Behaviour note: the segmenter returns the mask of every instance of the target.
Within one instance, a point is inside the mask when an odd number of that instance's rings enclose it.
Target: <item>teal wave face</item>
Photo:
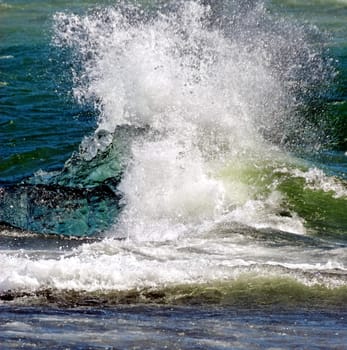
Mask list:
[[[28,231],[38,232],[42,234],[61,234],[69,236],[83,236],[96,235],[110,227],[113,223],[120,209],[119,198],[108,186],[99,186],[91,190],[87,189],[82,190],[77,188],[53,186],[54,185],[26,185],[22,184],[8,187],[0,188],[0,221]]]

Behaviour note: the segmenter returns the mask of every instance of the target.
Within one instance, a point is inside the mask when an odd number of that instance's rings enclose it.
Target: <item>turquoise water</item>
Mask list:
[[[340,349],[346,344],[347,260],[347,3],[343,1],[137,1],[124,2],[106,1],[6,1],[0,1],[0,340],[7,348],[152,348],[221,349],[293,348]]]
[[[64,69],[58,61],[59,56],[50,45],[51,25],[51,17],[55,10],[65,7],[60,1],[51,6],[37,2],[15,1],[10,3],[1,2],[1,74],[1,142],[2,146],[1,159],[1,182],[15,182],[39,169],[59,169],[65,161],[77,147],[83,135],[90,130],[92,122],[87,112],[71,103],[68,94],[69,78],[64,77]],[[62,124],[69,127],[62,130]]]

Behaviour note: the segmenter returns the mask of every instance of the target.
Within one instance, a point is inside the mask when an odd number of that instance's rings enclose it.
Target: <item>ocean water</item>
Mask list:
[[[344,349],[347,343],[347,2],[342,0],[230,1],[44,1],[0,0],[0,348],[128,349]]]

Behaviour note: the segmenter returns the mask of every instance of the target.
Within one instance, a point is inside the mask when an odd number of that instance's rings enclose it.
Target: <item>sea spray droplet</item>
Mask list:
[[[319,45],[311,46],[309,42],[319,35],[317,31],[270,16],[260,1],[256,6],[235,2],[226,5],[204,7],[195,2],[185,2],[176,9],[164,10],[154,17],[136,16],[132,19],[123,8],[111,8],[82,17],[60,13],[56,16],[57,32],[55,40],[59,45],[72,47],[79,62],[74,69],[76,97],[80,100],[95,99],[101,110],[100,123],[106,130],[113,131],[116,126],[124,123],[153,125],[172,123],[176,115],[171,116],[166,111],[181,110],[185,120],[200,125],[205,121],[211,125],[236,126],[240,129],[254,128],[276,141],[284,140],[298,132],[298,116],[294,112],[310,93],[310,87],[321,88],[331,72],[328,64],[320,54]],[[231,13],[233,17],[226,23],[213,22],[214,16],[220,15],[221,7],[226,14]],[[299,96],[302,92],[306,90],[306,96]],[[134,13],[139,12],[131,7]]]
[[[316,28],[299,25],[268,13],[263,2],[189,2],[176,2],[146,14],[140,7],[122,5],[94,11],[84,16],[60,13],[55,16],[56,27],[55,44],[72,51],[73,59],[74,95],[80,103],[93,103],[100,114],[96,134],[103,129],[112,134],[124,125],[148,130],[138,140],[128,142],[128,161],[124,161],[123,176],[120,186],[125,206],[116,228],[117,234],[140,239],[158,239],[177,236],[192,230],[192,226],[219,219],[255,202],[253,218],[257,217],[265,225],[303,232],[302,222],[294,213],[285,216],[277,213],[289,212],[285,201],[272,201],[277,189],[275,184],[270,191],[261,191],[243,179],[229,184],[220,175],[224,168],[241,162],[261,173],[275,168],[282,157],[293,163],[272,144],[291,149],[304,146],[317,145],[325,134],[317,120],[310,120],[300,113],[306,105],[324,90],[333,72],[318,43],[321,37]],[[106,148],[91,138],[84,141],[83,148],[94,158]],[[117,144],[117,136],[106,141]]]

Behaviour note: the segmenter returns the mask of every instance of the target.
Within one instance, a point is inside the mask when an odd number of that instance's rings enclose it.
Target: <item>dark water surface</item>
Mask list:
[[[226,308],[204,307],[189,307],[127,306],[114,309],[69,309],[65,310],[53,308],[11,307],[1,307],[0,325],[1,333],[0,337],[3,349],[31,348],[44,349],[50,348],[63,349],[208,349],[344,349],[347,340],[346,321],[347,314],[343,312],[305,311],[288,311],[272,310],[267,312],[256,310],[238,310]]]

